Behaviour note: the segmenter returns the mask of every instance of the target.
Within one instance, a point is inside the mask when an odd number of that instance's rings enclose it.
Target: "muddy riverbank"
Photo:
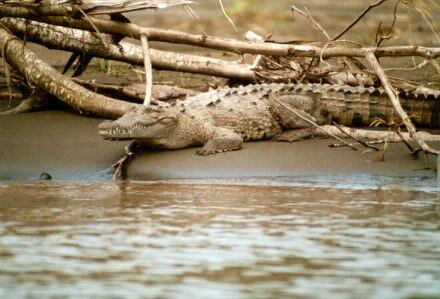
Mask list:
[[[161,180],[259,178],[291,177],[293,181],[301,177],[346,177],[350,182],[352,176],[371,176],[402,177],[426,179],[434,183],[436,164],[432,156],[428,160],[428,166],[433,169],[425,169],[424,159],[414,160],[402,144],[392,144],[387,151],[384,162],[379,162],[377,153],[367,153],[357,152],[347,148],[329,148],[330,139],[314,139],[293,143],[284,143],[268,141],[245,143],[243,150],[202,157],[196,155],[194,148],[170,151],[146,150],[141,152],[128,169],[128,177],[137,180]],[[104,180],[110,178],[105,170],[123,154],[123,149],[127,142],[103,141],[97,131],[97,125],[102,119],[80,116],[68,111],[56,110],[43,111],[0,117],[0,180],[28,180],[37,179],[41,172],[47,172],[58,180]]]
[[[243,150],[206,157],[196,156],[194,148],[175,151],[143,151],[128,168],[129,178],[138,180],[201,179],[299,177],[329,177],[376,176],[426,179],[435,182],[435,160],[430,156],[426,165],[423,158],[414,161],[402,144],[394,144],[389,147],[384,162],[378,162],[378,154],[355,152],[347,148],[331,149],[327,147],[331,140],[310,140],[291,144],[268,142],[246,143]],[[0,117],[0,180],[26,180],[38,178],[40,172],[48,172],[57,180],[101,180],[109,177],[104,170],[122,155],[125,142],[115,142],[103,141],[97,133],[97,124],[102,120],[78,115],[68,111],[52,110],[19,115]],[[289,1],[278,1],[275,5],[268,2],[243,0],[239,1],[223,1],[227,11],[237,27],[236,31],[223,15],[217,1],[200,2],[192,7],[200,19],[194,21],[183,7],[147,12],[143,11],[126,14],[134,23],[153,27],[180,30],[192,33],[204,33],[242,39],[246,30],[254,30],[263,34],[273,33],[272,39],[282,41],[303,39],[310,40],[324,40],[320,32],[311,27],[308,21],[301,17],[292,18]],[[299,1],[296,5],[300,7],[306,3],[319,22],[333,35],[340,31],[365,8],[365,3],[334,3],[330,5],[322,1]],[[384,42],[396,44],[419,43],[425,45],[433,45],[432,34],[425,20],[407,6],[401,4],[395,26],[397,38]],[[134,68],[118,63],[107,64],[95,59],[82,78],[104,82],[139,82],[143,78]],[[386,24],[392,21],[393,3],[387,2],[367,15],[346,37],[368,46],[372,44],[375,30],[379,22]],[[227,83],[222,79],[176,73],[155,71],[154,82],[202,90]],[[69,54],[65,52],[49,50],[39,46],[33,46],[37,54],[57,68],[61,68]],[[176,49],[194,54],[219,56],[228,59],[240,59],[237,55],[228,54],[197,48],[167,45],[167,49]],[[430,67],[418,72],[420,81],[428,78],[433,82],[439,79]],[[9,105],[8,100],[1,100],[0,109],[5,110]],[[152,47],[163,48],[162,43],[152,43]],[[433,21],[440,15],[432,11]],[[398,65],[399,59],[392,63]]]

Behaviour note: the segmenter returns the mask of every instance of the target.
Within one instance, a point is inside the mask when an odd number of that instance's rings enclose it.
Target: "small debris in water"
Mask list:
[[[52,176],[46,172],[42,172],[39,177],[38,180],[51,180],[52,178]]]

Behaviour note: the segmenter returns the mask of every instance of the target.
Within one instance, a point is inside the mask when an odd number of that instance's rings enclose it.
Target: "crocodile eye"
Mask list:
[[[164,125],[169,125],[174,123],[175,122],[173,118],[167,117],[160,119],[159,122]]]

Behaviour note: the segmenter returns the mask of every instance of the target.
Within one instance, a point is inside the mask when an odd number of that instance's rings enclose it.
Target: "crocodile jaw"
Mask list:
[[[105,121],[98,125],[98,133],[105,139],[117,140],[136,139],[156,139],[171,138],[175,129],[176,129],[178,122],[178,117],[170,111],[163,111],[146,113],[142,111],[136,111],[136,110],[127,113],[115,121]]]
[[[106,140],[124,140],[138,138],[145,134],[146,128],[145,126],[140,125],[124,126],[107,120],[98,125],[98,130],[99,134]]]

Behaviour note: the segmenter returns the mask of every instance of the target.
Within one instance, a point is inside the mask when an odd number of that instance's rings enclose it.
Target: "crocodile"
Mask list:
[[[367,126],[377,117],[388,120],[398,117],[384,90],[380,88],[353,87],[345,85],[268,83],[270,84],[258,84],[213,90],[190,97],[173,105],[152,106],[135,108],[114,121],[107,120],[99,125],[99,133],[106,139],[131,139],[137,143],[158,148],[173,149],[202,146],[196,152],[201,155],[206,155],[240,149],[244,141],[261,140],[268,139],[291,142],[312,136],[316,129],[307,119],[319,125],[328,124],[332,122],[347,126]],[[400,90],[399,95],[402,105],[418,127],[440,128],[440,91],[424,88],[413,90]]]

